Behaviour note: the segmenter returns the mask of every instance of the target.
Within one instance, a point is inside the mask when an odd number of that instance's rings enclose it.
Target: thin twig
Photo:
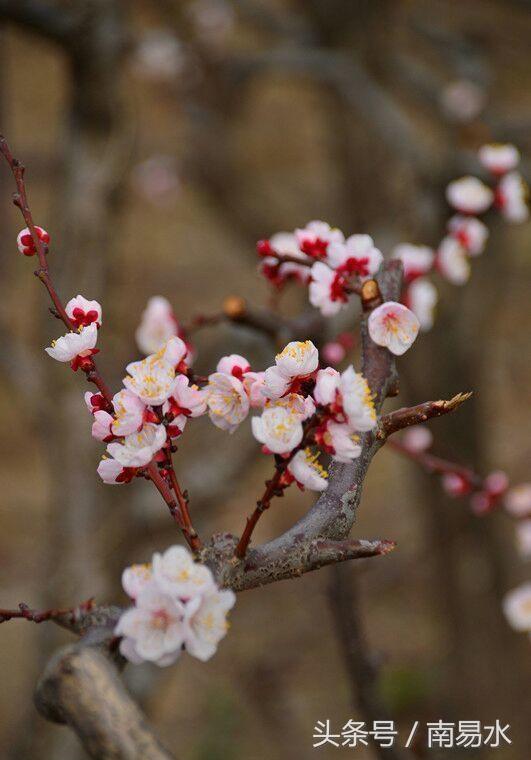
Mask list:
[[[400,430],[413,425],[417,425],[425,422],[429,419],[440,417],[454,411],[463,403],[471,397],[472,393],[459,393],[449,400],[428,401],[412,407],[404,407],[385,415],[381,417],[380,422],[378,436],[385,438]]]

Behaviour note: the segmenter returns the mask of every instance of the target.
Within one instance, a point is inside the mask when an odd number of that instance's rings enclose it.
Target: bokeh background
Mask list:
[[[436,245],[448,214],[443,191],[448,180],[476,168],[476,147],[490,139],[514,141],[521,149],[528,178],[531,152],[531,9],[525,0],[326,0],[138,0],[34,1],[0,2],[0,125],[25,165],[34,215],[52,234],[51,266],[65,299],[79,292],[104,304],[100,364],[117,389],[125,363],[138,355],[133,334],[149,295],[169,297],[180,320],[218,311],[226,294],[243,294],[255,305],[268,303],[268,287],[256,274],[255,240],[320,217],[350,233],[369,232],[385,253],[402,240]],[[415,720],[499,720],[512,725],[512,747],[468,751],[469,757],[523,760],[530,750],[529,641],[508,629],[501,610],[502,596],[529,574],[516,552],[512,524],[503,514],[474,518],[466,502],[444,497],[438,483],[392,452],[383,450],[371,467],[354,535],[396,539],[399,548],[389,556],[345,567],[342,581],[363,620],[367,645],[378,671],[378,698],[404,734]],[[11,177],[0,168],[1,463],[2,481],[0,548],[1,607],[25,601],[36,607],[69,605],[94,594],[101,601],[126,602],[119,581],[122,568],[176,541],[174,527],[149,484],[105,488],[95,473],[101,447],[91,439],[81,380],[44,356],[43,348],[59,331],[27,260],[16,253],[19,216],[10,203]],[[359,716],[359,689],[347,672],[329,601],[337,575],[330,569],[240,595],[230,633],[207,665],[186,656],[173,668],[128,667],[125,678],[167,745],[185,760],[309,758],[315,721],[329,719],[337,726]],[[481,473],[504,468],[514,484],[525,479],[529,458],[529,305],[531,225],[510,227],[495,220],[488,248],[464,289],[442,285],[436,326],[400,361],[402,405],[473,389],[474,397],[457,414],[433,423],[436,453],[470,464]],[[45,723],[33,708],[32,688],[48,657],[69,636],[52,626],[13,621],[0,628],[0,755],[11,760],[74,760],[85,756],[68,730]],[[194,518],[202,536],[220,529],[238,532],[268,472],[246,425],[231,438],[202,419],[188,429],[178,455],[178,472],[191,493]],[[268,367],[275,347],[244,329],[224,325],[197,334],[198,371],[208,371],[223,353],[237,351]],[[268,539],[288,527],[310,503],[311,495],[295,493],[277,503],[259,524],[257,539]],[[304,292],[294,289],[280,300],[284,314],[306,308]],[[330,328],[332,335],[353,324],[354,312]],[[355,750],[329,749],[321,757],[350,756]],[[374,758],[369,749],[356,751],[359,758]],[[463,754],[446,749],[444,758]]]

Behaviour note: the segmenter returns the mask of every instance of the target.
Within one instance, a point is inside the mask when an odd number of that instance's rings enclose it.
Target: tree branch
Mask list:
[[[121,658],[111,655],[106,645],[109,633],[105,628],[95,628],[82,641],[59,650],[48,663],[35,691],[35,702],[38,710],[44,718],[53,722],[68,725],[77,735],[89,756],[98,760],[171,760],[172,756],[159,742],[147,724],[144,716],[126,691],[118,676],[116,665],[121,663]]]
[[[429,419],[440,417],[454,411],[463,403],[471,397],[473,393],[470,392],[466,393],[459,393],[449,400],[444,400],[430,401],[411,407],[404,407],[385,415],[381,417],[378,435],[380,437],[385,438],[402,429],[410,426],[420,424],[425,422]]]

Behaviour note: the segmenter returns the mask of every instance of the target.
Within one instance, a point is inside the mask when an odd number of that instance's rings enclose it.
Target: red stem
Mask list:
[[[442,474],[455,474],[462,477],[476,490],[481,490],[483,486],[483,478],[471,469],[459,464],[433,455],[425,451],[417,452],[412,451],[400,441],[394,438],[387,440],[386,445],[394,449],[410,459],[416,462],[429,473]]]

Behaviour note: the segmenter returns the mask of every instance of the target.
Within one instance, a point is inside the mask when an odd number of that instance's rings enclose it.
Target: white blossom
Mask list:
[[[326,490],[328,483],[327,479],[328,475],[324,469],[318,464],[318,454],[312,454],[311,449],[305,449],[296,453],[288,465],[288,470],[299,485],[307,489],[320,492]]]
[[[313,395],[317,403],[324,406],[334,403],[339,386],[340,376],[340,372],[330,367],[318,371],[316,378],[316,382]]]
[[[480,161],[484,167],[494,174],[503,174],[516,168],[520,160],[520,154],[517,148],[511,144],[492,143],[484,145],[480,148],[478,153]]]
[[[514,171],[505,175],[500,181],[497,190],[497,199],[504,217],[510,222],[517,223],[521,223],[525,221],[529,218],[529,209],[527,201],[528,195],[528,188],[521,175],[518,172]]]
[[[346,282],[342,274],[333,270],[322,262],[318,262],[314,263],[311,269],[311,281],[309,287],[309,299],[311,304],[320,310],[324,317],[329,317],[335,315],[348,303],[348,296],[345,291]]]
[[[307,255],[314,258],[325,257],[330,243],[342,243],[344,240],[344,235],[339,229],[330,227],[328,223],[321,221],[312,221],[307,224],[305,228],[295,230],[295,236],[301,250]]]
[[[130,363],[126,369],[129,374],[123,381],[125,387],[140,398],[146,404],[154,406],[163,404],[171,395],[175,385],[175,366],[179,364],[185,355],[187,350],[183,341],[176,337],[171,337],[157,353],[151,355],[140,361]]]
[[[227,613],[235,605],[236,597],[232,590],[216,590],[215,592],[194,598],[185,606],[185,636],[184,643],[187,652],[202,661],[207,661],[215,654],[218,644],[228,631]]]
[[[137,344],[141,352],[147,355],[155,353],[161,349],[171,337],[177,334],[178,328],[171,305],[167,299],[161,296],[155,296],[150,298],[145,309],[142,314],[140,323],[135,335]]]
[[[217,372],[209,375],[209,382],[205,389],[206,399],[210,418],[214,425],[221,429],[232,433],[248,415],[250,404],[243,383],[237,378],[222,372]]]
[[[122,614],[115,628],[115,635],[123,637],[119,648],[123,655],[134,662],[149,661],[161,666],[172,664],[179,657],[185,637],[185,606],[179,600],[163,593],[155,583],[149,583],[141,589],[136,599],[136,605]]]
[[[489,231],[485,224],[475,217],[459,215],[455,215],[448,221],[448,229],[451,234],[463,247],[469,255],[474,256],[480,255],[484,250],[489,235]]]
[[[427,273],[432,269],[435,257],[433,249],[424,245],[418,245],[407,243],[403,243],[396,246],[393,250],[391,256],[401,261],[404,269],[404,276],[406,280],[411,280]]]
[[[134,600],[145,587],[153,579],[152,564],[135,564],[126,568],[122,574],[122,586],[127,595]]]
[[[61,362],[69,362],[75,359],[77,356],[84,357],[92,355],[93,351],[97,343],[98,331],[96,323],[91,323],[89,326],[81,328],[78,332],[70,332],[54,341],[51,346],[44,349],[51,357]]]
[[[303,436],[303,429],[302,422],[313,413],[314,409],[308,406],[309,399],[305,399],[297,394],[290,394],[278,400],[269,401],[260,417],[252,417],[252,430],[255,437],[260,443],[264,444],[270,452],[278,454],[288,454],[301,443]]]
[[[264,374],[264,386],[266,395],[270,398],[279,398],[285,394],[295,380],[306,378],[318,368],[319,358],[318,350],[311,341],[291,341],[275,358],[276,365],[267,369]]]
[[[449,204],[459,212],[467,214],[480,214],[486,211],[492,204],[494,197],[492,190],[479,179],[472,176],[466,176],[452,182],[447,186],[446,195]]]
[[[324,442],[330,450],[333,459],[339,462],[345,463],[350,461],[359,457],[361,453],[360,437],[356,435],[349,424],[335,422],[331,420],[327,422],[326,429],[324,436]]]
[[[351,236],[343,243],[339,242],[331,243],[328,247],[327,263],[334,269],[339,269],[349,274],[356,275],[363,279],[373,276],[379,269],[383,261],[383,256],[380,250],[375,247],[373,240],[368,234],[356,234]]]
[[[112,432],[117,436],[126,436],[139,431],[143,425],[146,406],[137,395],[124,388],[113,396],[113,405],[115,413],[115,418],[112,424]]]
[[[144,425],[141,431],[126,436],[123,443],[113,442],[108,444],[107,449],[108,453],[124,467],[141,467],[146,465],[151,461],[153,457],[164,445],[166,441],[166,430],[164,426],[149,423]]]
[[[504,498],[504,505],[507,512],[513,516],[518,518],[521,517],[531,516],[531,483],[522,483],[515,486],[508,491]]]
[[[506,617],[511,627],[518,631],[531,631],[531,582],[526,582],[509,592],[505,597],[503,601],[503,609]]]
[[[352,429],[364,432],[374,429],[377,423],[377,418],[374,403],[374,397],[366,379],[361,373],[357,373],[351,365],[341,375],[339,383],[339,389],[341,396],[343,409],[346,415],[349,424]]]
[[[437,266],[442,276],[454,285],[462,285],[466,283],[470,276],[470,264],[465,250],[458,240],[451,236],[446,236],[441,242],[437,254]]]
[[[216,589],[215,583],[211,572],[205,565],[195,562],[190,552],[182,546],[172,546],[162,554],[158,553],[153,554],[152,567],[153,577],[161,591],[171,596],[184,601],[200,594],[210,593]]]
[[[411,283],[407,290],[407,302],[409,307],[418,319],[421,331],[428,331],[433,327],[435,310],[438,299],[438,295],[436,287],[427,278],[418,278]]]

